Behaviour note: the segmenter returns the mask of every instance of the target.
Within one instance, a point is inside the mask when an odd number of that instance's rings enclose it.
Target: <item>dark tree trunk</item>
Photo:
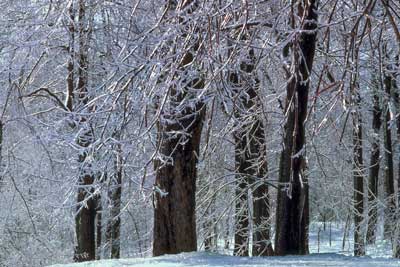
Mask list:
[[[398,187],[397,190],[397,211],[398,211],[396,220],[397,224],[396,235],[394,241],[394,257],[396,258],[400,258],[400,213],[399,215],[400,209],[400,158],[398,158],[398,171],[397,183]],[[396,106],[397,116],[396,120],[397,130],[398,154],[399,153],[398,157],[399,157],[400,153],[400,115],[399,117],[400,111],[400,96],[399,89],[397,84],[396,75],[393,79],[393,83],[392,83],[394,94],[394,98]],[[398,56],[397,58],[397,62],[399,60]],[[399,67],[398,64],[397,67]]]
[[[261,183],[254,188],[253,197],[253,208],[254,224],[253,247],[252,252],[253,256],[272,256],[274,253],[272,246],[271,236],[270,215],[269,191],[267,186],[264,180],[267,178],[261,178],[255,183]],[[265,172],[265,176],[267,173],[267,168],[265,165]]]
[[[397,193],[397,214],[395,214],[394,219],[396,223],[396,228],[394,233],[395,235],[393,241],[393,254],[395,258],[400,258],[400,159],[398,164],[398,176],[397,180],[398,184]],[[396,122],[397,126],[397,136],[400,147],[400,100],[399,98],[400,94],[396,79],[397,79],[398,71],[397,72],[393,70],[392,66],[389,65],[388,68],[392,72],[389,77],[385,77],[385,86],[387,82],[387,78],[390,78],[390,86],[393,90],[395,105],[396,103],[397,112],[396,116],[397,116]],[[382,1],[385,8],[387,14],[389,14],[389,20],[392,25],[393,29],[394,29],[398,32],[398,28],[395,21],[392,16],[390,10],[391,9],[389,5],[391,1]],[[398,70],[399,66],[400,50],[398,50],[395,58],[396,62],[395,66]],[[398,49],[400,49],[400,38],[397,38]],[[389,202],[387,206],[396,206]],[[387,190],[387,193],[389,193],[391,190]],[[400,156],[400,148],[398,152]],[[389,187],[390,185],[386,186]],[[389,56],[386,57],[389,58]],[[395,200],[392,201],[395,202]]]
[[[379,85],[374,81],[373,105],[373,109],[372,111],[373,115],[372,126],[374,133],[371,150],[370,164],[369,177],[368,189],[369,217],[367,233],[367,244],[374,244],[376,239],[377,222],[378,214],[377,207],[378,203],[378,182],[379,178],[380,158],[380,139],[381,117],[382,112],[380,98],[379,93],[377,88]]]
[[[393,242],[393,256],[396,258],[400,258],[400,159],[398,165],[398,169],[397,186],[398,184],[397,193],[397,206],[396,221],[396,225],[395,236]],[[400,146],[400,116],[397,115],[397,141],[399,142],[398,146]],[[400,106],[399,99],[400,95],[398,92],[396,93],[397,109],[397,114],[400,114]],[[397,91],[398,89],[396,83],[394,79],[394,87]]]
[[[393,256],[396,258],[400,258],[400,201],[400,159],[398,162],[398,167],[397,186],[398,184],[397,193],[397,212],[395,216],[396,227],[394,230],[395,234],[393,240]],[[400,111],[400,94],[399,89],[397,83],[397,75],[392,72],[391,79],[392,95],[396,110],[396,120],[397,132],[396,130],[397,140],[398,153],[397,157],[399,157],[400,153],[399,154],[400,148],[400,115],[399,117]],[[397,56],[395,61],[399,63],[399,57]],[[397,69],[399,67],[398,63],[396,65]]]
[[[82,127],[82,133],[78,136],[77,143],[82,149],[82,153],[79,155],[78,162],[81,164],[80,169],[81,174],[79,178],[79,186],[77,196],[77,208],[78,212],[76,216],[76,224],[77,246],[75,256],[75,261],[89,261],[95,259],[96,244],[95,233],[96,226],[95,222],[97,205],[91,186],[94,180],[94,175],[89,164],[86,161],[89,152],[89,148],[93,141],[93,134],[87,118],[81,116],[78,127]],[[76,90],[78,94],[78,100],[77,105],[83,107],[87,105],[88,101],[88,39],[88,34],[85,1],[81,0],[78,3],[78,31],[79,35],[78,68],[78,80]]]
[[[234,255],[239,256],[249,256],[249,237],[250,239],[249,218],[248,192],[249,186],[249,178],[246,174],[247,169],[249,166],[249,162],[246,162],[246,157],[242,154],[246,154],[245,153],[247,145],[245,138],[245,132],[240,131],[234,133],[235,145],[235,154],[236,184],[236,193],[235,214]]]
[[[233,90],[237,95],[234,111],[236,127],[234,134],[235,146],[236,194],[236,209],[234,251],[234,255],[243,256],[249,256],[250,235],[253,234],[253,244],[252,252],[253,256],[264,256],[273,254],[270,232],[271,231],[270,222],[269,198],[267,182],[267,166],[265,132],[263,120],[263,115],[259,91],[260,84],[256,70],[256,64],[257,60],[254,50],[250,49],[247,53],[247,58],[241,60],[236,71],[230,74],[229,80]],[[248,194],[250,189],[252,190],[253,206],[252,218],[250,218]],[[241,37],[242,40],[251,40],[250,32],[248,29]],[[253,233],[249,229],[250,219],[252,219],[253,227]]]
[[[111,184],[110,195],[111,205],[109,227],[109,239],[111,250],[111,258],[120,258],[120,226],[121,222],[120,215],[121,207],[122,185],[122,164],[123,164],[121,144],[117,143],[116,146],[114,166],[114,174],[111,178]]]
[[[265,136],[265,132],[260,109],[258,96],[256,90],[251,87],[245,91],[247,96],[242,96],[240,109],[242,111],[236,111],[236,116],[239,126],[235,134],[235,152],[236,164],[238,187],[237,191],[235,245],[234,255],[248,256],[249,247],[249,224],[248,189],[252,187],[253,201],[253,256],[259,256],[272,255],[273,251],[270,236],[270,224],[269,199],[267,181],[267,166]],[[248,95],[249,100],[245,100]],[[258,85],[258,80],[255,84]]]
[[[314,57],[316,44],[317,12],[316,1],[300,1],[299,16],[301,17],[305,16],[307,22],[302,26],[304,30],[312,32],[301,32],[299,37],[299,41],[292,44],[292,48],[294,55],[294,73],[288,82],[287,89],[287,96],[285,110],[287,115],[284,130],[283,150],[280,157],[278,194],[276,218],[275,252],[277,255],[296,254],[309,254],[308,243],[309,209],[308,196],[308,182],[304,172],[306,167],[305,156],[305,121],[307,114],[309,83],[309,78]]]
[[[95,200],[96,202],[96,260],[100,260],[101,259],[101,255],[102,237],[102,209],[101,196],[99,195],[97,195]]]
[[[364,185],[363,160],[362,137],[362,123],[361,114],[359,110],[360,104],[360,98],[358,90],[354,97],[356,98],[355,109],[353,112],[353,166],[354,200],[354,210],[355,208],[354,219],[355,228],[354,231],[354,252],[355,256],[360,256],[365,255],[364,236],[362,232],[362,223],[364,216],[364,210],[363,206],[364,200]]]
[[[76,230],[77,240],[78,244],[75,253],[74,260],[78,262],[86,261],[95,260],[95,252],[96,248],[95,237],[95,228],[96,206],[96,201],[91,197],[87,193],[85,189],[81,188],[78,191],[77,201],[80,205],[78,207],[78,213],[75,220],[76,222]],[[81,185],[90,185],[93,181],[93,177],[90,175],[85,175],[81,180]]]
[[[76,226],[76,232],[78,245],[77,246],[76,253],[74,258],[76,262],[95,260],[96,243],[95,234],[96,224],[97,204],[96,197],[92,195],[93,189],[89,187],[93,184],[94,176],[91,172],[89,164],[85,162],[87,157],[87,148],[92,142],[92,133],[86,129],[84,134],[78,138],[78,145],[81,146],[84,151],[79,157],[78,161],[81,163],[81,171],[82,175],[79,179],[79,185],[77,199],[78,207],[77,205]]]
[[[234,247],[234,255],[239,256],[249,256],[249,240],[250,236],[249,227],[249,215],[248,194],[249,184],[248,177],[244,174],[246,171],[247,164],[244,159],[241,155],[245,149],[245,142],[235,135],[235,150],[236,178],[236,193],[235,224]]]
[[[154,222],[153,255],[157,256],[165,254],[176,254],[182,252],[197,251],[196,221],[195,214],[196,204],[195,200],[197,173],[197,165],[200,149],[201,135],[206,108],[204,103],[197,98],[197,93],[203,89],[205,85],[200,70],[194,62],[200,58],[196,56],[201,48],[200,39],[202,35],[198,25],[192,25],[190,21],[180,17],[175,23],[183,29],[197,32],[189,37],[184,34],[180,37],[184,39],[184,55],[176,60],[179,64],[179,71],[172,75],[172,79],[178,84],[185,84],[178,88],[172,86],[168,96],[169,108],[162,110],[160,116],[164,119],[158,121],[158,131],[157,146],[159,150],[159,155],[164,160],[155,160],[154,165],[156,173],[156,179],[154,187]],[[170,8],[178,8],[180,13],[190,16],[199,5],[198,1],[182,1],[177,5],[177,1],[170,1]]]
[[[162,156],[169,157],[168,162],[161,164],[160,160],[155,162],[156,175],[155,192],[154,225],[153,254],[155,256],[166,254],[176,254],[182,252],[197,251],[197,245],[195,211],[196,204],[195,199],[197,171],[197,165],[204,113],[204,104],[198,103],[194,109],[188,108],[181,118],[174,117],[175,123],[167,125],[159,124],[159,141],[160,153]],[[172,134],[175,131],[184,131],[188,136]]]
[[[68,46],[69,58],[67,64],[67,72],[68,70],[67,79],[67,83],[66,102],[66,106],[69,111],[73,110],[74,88],[74,69],[75,51],[74,47],[75,37],[75,27],[74,23],[75,19],[75,11],[73,2],[72,1],[68,10],[69,18],[69,23],[68,27],[69,35],[69,42]]]
[[[384,137],[385,159],[385,181],[384,179],[385,196],[387,200],[385,211],[384,234],[385,238],[390,239],[393,237],[393,233],[394,215],[396,207],[395,199],[394,182],[394,168],[393,159],[392,136],[390,125],[391,117],[389,108],[390,104],[390,100],[392,91],[392,77],[386,74],[384,79],[385,97],[385,104]]]

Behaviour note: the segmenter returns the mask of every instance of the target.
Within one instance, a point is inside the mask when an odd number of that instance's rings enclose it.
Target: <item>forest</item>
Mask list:
[[[325,265],[330,266],[390,267],[400,265],[400,0],[0,0],[0,266],[48,266],[52,264],[73,264],[68,266],[126,266],[117,259],[134,259],[138,267],[159,265],[144,262],[148,259],[172,260],[169,266],[194,266],[198,264],[179,265],[186,257],[205,266],[249,266],[278,266],[323,266],[300,262],[314,259],[354,261],[354,265]],[[76,265],[72,263],[104,260],[120,265]],[[291,262],[274,265],[280,259]]]

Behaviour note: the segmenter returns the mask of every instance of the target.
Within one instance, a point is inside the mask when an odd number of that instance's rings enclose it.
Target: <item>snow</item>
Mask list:
[[[306,256],[264,257],[238,257],[201,252],[194,252],[192,253],[183,253],[176,255],[172,255],[150,258],[142,258],[111,260],[103,260],[95,262],[73,264],[61,265],[54,265],[50,267],[190,267],[226,267],[230,266],[241,267],[338,267],[400,267],[400,260],[382,258],[362,257],[358,258],[337,254],[330,253],[314,254]]]
[[[197,252],[187,253],[183,253],[176,255],[167,255],[158,257],[154,257],[111,260],[103,260],[91,262],[72,264],[61,264],[49,266],[50,267],[190,267],[274,267],[400,267],[400,259],[395,259],[391,258],[391,247],[390,242],[382,240],[380,233],[374,246],[367,246],[367,256],[361,257],[352,257],[353,244],[352,239],[352,229],[346,237],[346,241],[343,249],[343,233],[344,225],[340,223],[327,224],[324,232],[322,223],[312,223],[310,229],[310,250],[311,254],[306,256],[262,257],[239,257],[224,255],[232,252],[222,250],[217,253]]]

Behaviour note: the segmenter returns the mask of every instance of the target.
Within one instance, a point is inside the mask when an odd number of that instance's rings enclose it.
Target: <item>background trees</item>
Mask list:
[[[27,266],[71,261],[76,246],[76,254],[86,259],[172,253],[206,248],[210,250],[233,249],[237,254],[264,255],[271,254],[272,239],[276,240],[275,249],[278,254],[307,253],[307,216],[311,222],[349,222],[355,215],[357,245],[354,253],[363,254],[365,240],[379,240],[383,212],[386,208],[385,224],[393,233],[394,255],[399,255],[398,197],[399,157],[398,93],[399,7],[395,1],[195,1],[105,1],[101,0],[37,1],[19,1],[0,2],[0,144],[0,262],[6,265]],[[88,227],[91,238],[81,238],[84,227]],[[369,188],[365,181],[369,173]]]

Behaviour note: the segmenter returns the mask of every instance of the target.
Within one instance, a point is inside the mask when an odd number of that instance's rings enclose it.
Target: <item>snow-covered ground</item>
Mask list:
[[[74,264],[68,265],[54,265],[51,267],[190,267],[254,267],[343,267],[400,267],[400,260],[380,258],[363,257],[359,258],[337,254],[313,254],[306,256],[267,257],[238,257],[200,252],[194,253],[184,253],[177,255],[170,255],[152,258],[120,259],[122,260],[104,260],[96,262]]]
[[[169,255],[151,258],[138,258],[114,260],[104,260],[86,263],[59,265],[54,265],[50,267],[190,267],[272,267],[400,267],[400,260],[391,259],[391,248],[389,243],[378,238],[376,244],[367,248],[367,256],[357,258],[352,256],[353,243],[351,233],[346,239],[343,248],[343,225],[338,224],[326,225],[325,231],[323,231],[323,225],[315,223],[311,225],[310,238],[310,249],[311,255],[303,256],[267,257],[237,257],[226,255],[227,251],[222,251],[219,253],[208,253],[204,252],[184,253],[177,255]]]

